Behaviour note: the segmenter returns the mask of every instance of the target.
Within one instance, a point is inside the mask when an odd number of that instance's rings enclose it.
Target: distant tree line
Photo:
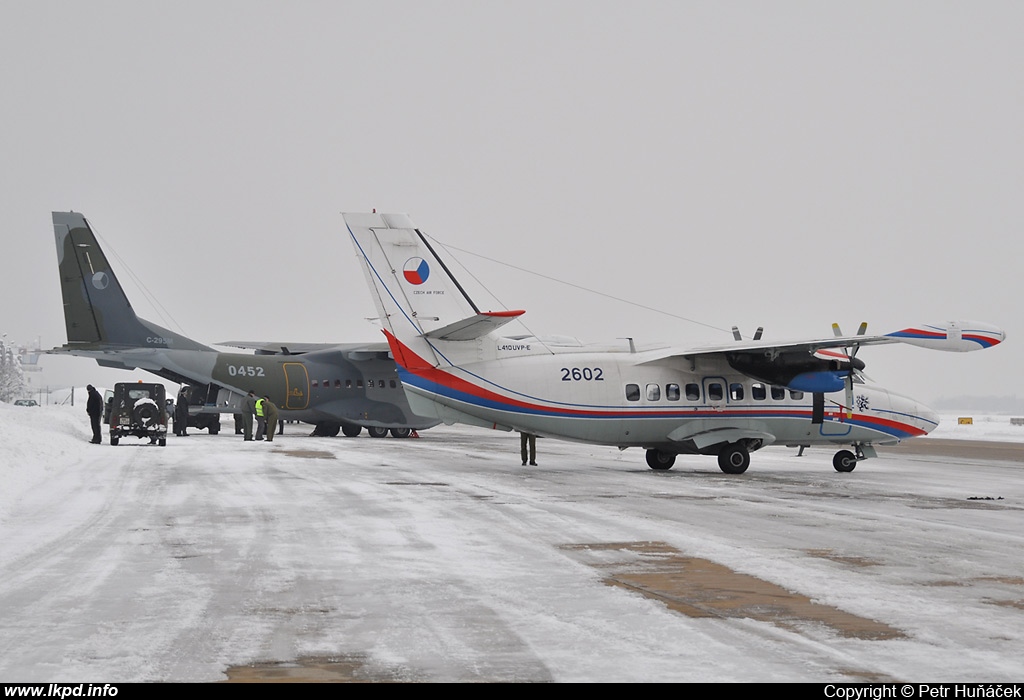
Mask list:
[[[18,398],[22,397],[28,391],[19,355],[16,348],[7,344],[0,339],[0,401],[9,403]]]

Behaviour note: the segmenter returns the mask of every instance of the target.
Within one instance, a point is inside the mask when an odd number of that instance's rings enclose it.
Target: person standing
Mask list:
[[[253,417],[256,411],[256,397],[253,391],[249,390],[246,397],[243,399],[242,410],[241,414],[242,418],[244,435],[244,441],[253,441]]]
[[[257,398],[255,402],[255,413],[257,425],[255,440],[258,441],[263,441],[266,428],[266,421],[264,411],[264,398]]]
[[[526,466],[529,459],[529,465],[533,466],[537,466],[536,461],[536,435],[531,433],[524,432],[520,432],[521,442],[521,449],[522,465]]]
[[[174,418],[174,434],[178,436],[187,436],[189,396],[188,388],[183,386],[179,391],[175,405]]]
[[[103,399],[92,384],[87,385],[88,397],[86,411],[90,418],[93,436],[91,440],[91,444],[102,444],[101,427],[101,419],[103,411]]]
[[[263,405],[264,418],[266,422],[266,439],[268,442],[273,441],[278,421],[278,410],[275,404],[269,398],[269,396],[263,396]]]

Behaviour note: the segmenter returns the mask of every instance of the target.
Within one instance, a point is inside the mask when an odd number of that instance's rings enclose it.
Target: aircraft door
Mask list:
[[[309,404],[309,393],[310,393],[308,372],[302,363],[287,362],[282,364],[285,372],[286,392],[286,399],[284,408],[291,410],[306,409]]]

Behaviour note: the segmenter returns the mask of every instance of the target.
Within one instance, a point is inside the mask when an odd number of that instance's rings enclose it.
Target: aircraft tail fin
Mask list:
[[[523,311],[481,311],[436,253],[427,240],[405,214],[345,213],[344,218],[371,289],[377,309],[397,361],[405,367],[433,367],[450,364],[461,354],[475,352],[472,348],[459,346],[458,341],[471,341],[482,337],[522,315]],[[453,341],[442,352],[435,341]]]
[[[208,350],[208,347],[138,317],[118,281],[91,228],[83,215],[75,212],[53,212],[52,217],[55,236],[68,342],[62,349],[72,353],[76,350],[96,351],[131,348]]]

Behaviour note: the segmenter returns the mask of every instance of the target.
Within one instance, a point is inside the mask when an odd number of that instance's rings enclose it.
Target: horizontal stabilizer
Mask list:
[[[525,310],[511,310],[513,311],[484,312],[423,334],[427,338],[450,341],[464,341],[477,339],[503,326],[524,314]]]

